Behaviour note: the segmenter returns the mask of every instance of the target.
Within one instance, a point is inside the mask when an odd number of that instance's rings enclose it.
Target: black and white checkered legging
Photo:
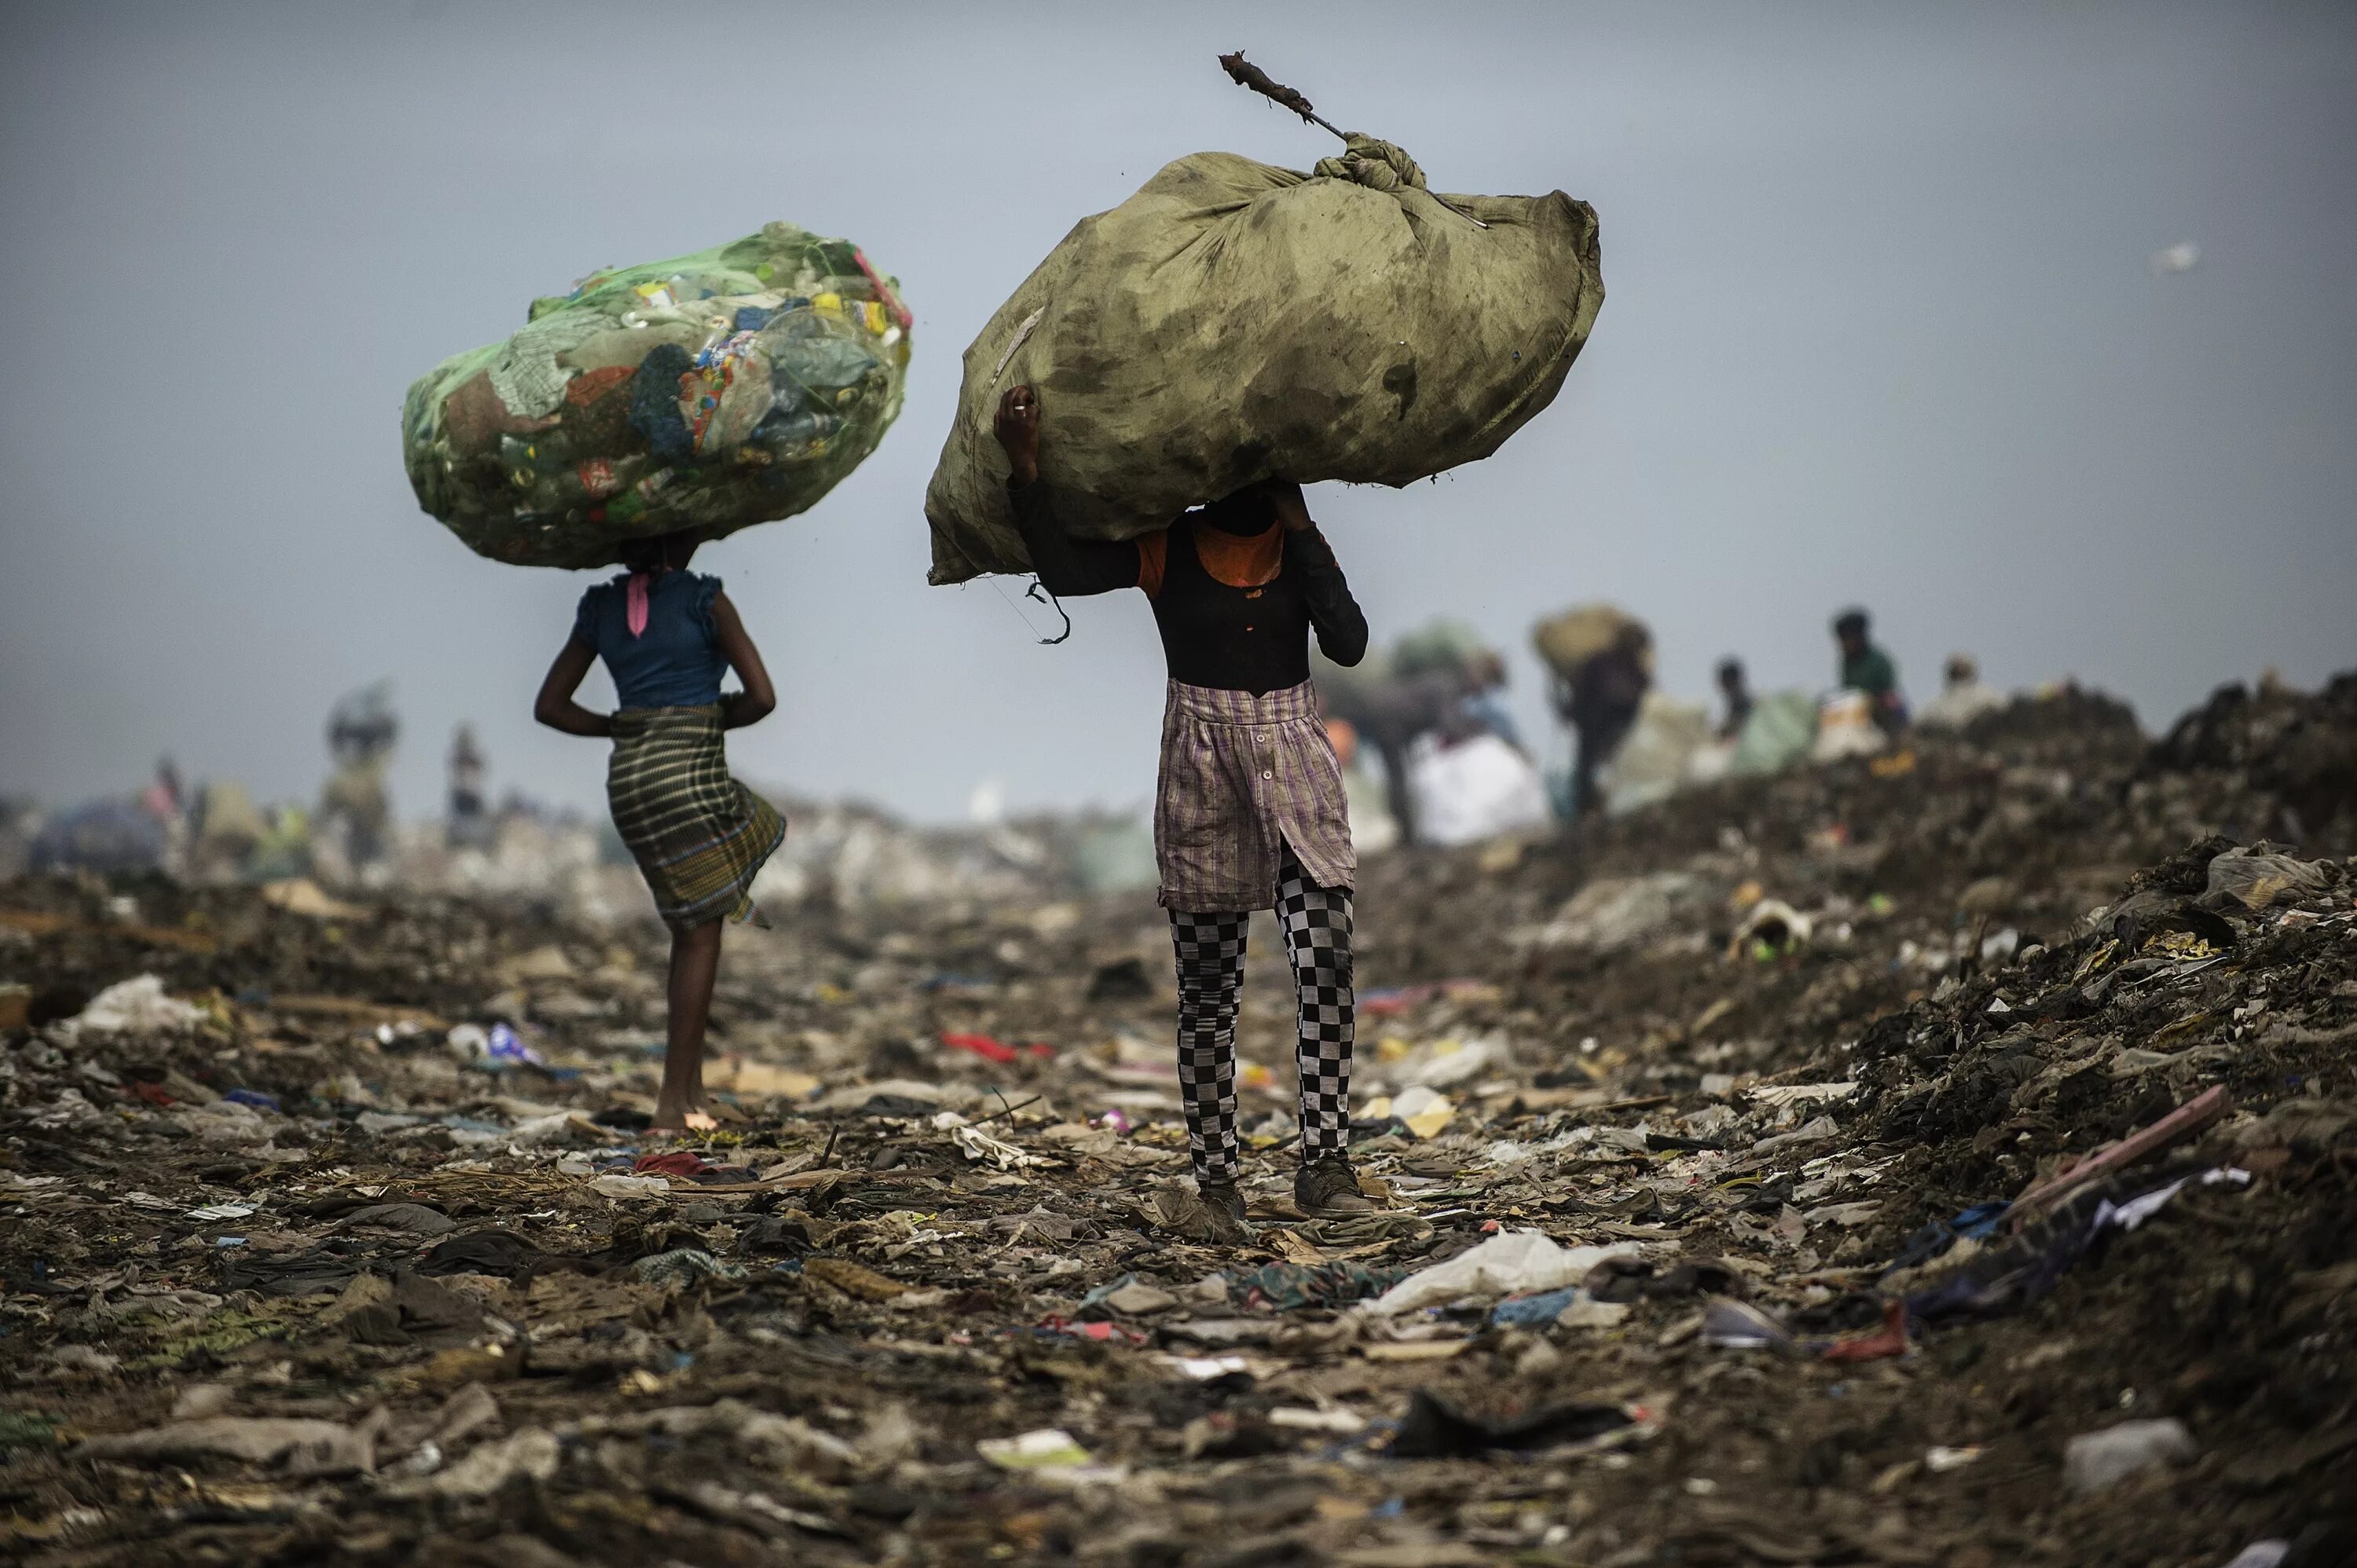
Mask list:
[[[1281,856],[1275,910],[1288,951],[1298,995],[1299,1119],[1305,1159],[1345,1153],[1348,1145],[1349,1083],[1354,1028],[1351,892],[1316,886],[1287,846]],[[1231,1181],[1237,1176],[1239,1155],[1234,1044],[1248,930],[1249,913],[1195,913],[1170,910],[1178,985],[1178,1065],[1195,1171],[1199,1179]]]

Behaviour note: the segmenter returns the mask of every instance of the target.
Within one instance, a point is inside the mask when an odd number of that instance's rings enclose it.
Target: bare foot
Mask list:
[[[699,1114],[686,1102],[659,1099],[656,1109],[648,1129],[651,1133],[675,1132],[708,1129],[715,1124],[707,1118],[702,1118],[699,1128]]]

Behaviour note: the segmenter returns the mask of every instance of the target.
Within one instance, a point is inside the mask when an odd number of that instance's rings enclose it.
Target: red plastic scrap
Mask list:
[[[1054,1056],[1053,1047],[1043,1043],[1030,1043],[1018,1048],[987,1036],[943,1031],[940,1039],[945,1047],[969,1052],[994,1063],[1002,1065],[1013,1063],[1020,1057],[1049,1058]]]
[[[949,1048],[966,1051],[997,1064],[1011,1063],[1017,1059],[1017,1053],[1013,1047],[987,1036],[945,1032],[941,1036],[942,1045]]]
[[[1142,1347],[1150,1341],[1147,1335],[1108,1321],[1073,1321],[1058,1315],[1050,1315],[1041,1320],[1038,1326],[1040,1331],[1054,1335],[1103,1343],[1115,1343]]]
[[[168,1108],[176,1105],[178,1101],[157,1084],[135,1080],[127,1086],[129,1092],[139,1099],[161,1108]]]
[[[1437,998],[1454,998],[1484,989],[1484,983],[1474,979],[1453,979],[1445,981],[1415,983],[1400,987],[1380,988],[1359,992],[1356,1006],[1360,1017],[1379,1018],[1393,1016]]]
[[[649,1155],[639,1157],[633,1165],[634,1173],[640,1175],[655,1175],[690,1178],[713,1168],[698,1155],[689,1151],[673,1151],[668,1153]]]
[[[1864,1361],[1902,1355],[1910,1348],[1905,1304],[1902,1300],[1887,1303],[1884,1326],[1871,1334],[1838,1340],[1826,1347],[1823,1353],[1823,1359],[1843,1362]]]

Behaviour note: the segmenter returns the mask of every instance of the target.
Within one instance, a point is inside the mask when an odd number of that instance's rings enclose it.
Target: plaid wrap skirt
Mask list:
[[[1168,682],[1155,815],[1160,905],[1186,912],[1234,912],[1274,907],[1281,848],[1287,843],[1318,886],[1347,890],[1354,888],[1356,865],[1340,770],[1309,682],[1261,695]]]
[[[665,924],[686,929],[720,918],[759,920],[748,889],[762,865],[783,841],[786,824],[772,805],[729,776],[720,705],[711,706],[627,709],[615,714],[607,791],[615,825],[643,875]]]

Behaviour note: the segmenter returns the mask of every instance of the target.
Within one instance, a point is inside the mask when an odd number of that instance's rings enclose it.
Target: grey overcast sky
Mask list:
[[[478,560],[414,507],[399,460],[402,392],[438,359],[511,331],[530,298],[591,271],[727,241],[774,217],[856,240],[901,281],[918,320],[907,411],[878,453],[813,514],[710,546],[697,564],[724,577],[780,683],[780,713],[731,745],[748,778],[949,818],[991,777],[1016,806],[1141,802],[1150,791],[1162,673],[1149,614],[1134,595],[1074,604],[1071,642],[1039,648],[1005,585],[929,589],[922,499],[971,335],[1077,216],[1114,205],[1171,156],[1213,147],[1305,168],[1329,141],[1226,82],[1212,55],[1241,46],[1339,122],[1399,141],[1448,190],[1573,193],[1599,210],[1608,303],[1563,395],[1495,458],[1403,492],[1325,487],[1311,495],[1381,638],[1441,612],[1470,620],[1513,650],[1518,710],[1540,722],[1529,623],[1565,602],[1609,596],[1652,622],[1666,688],[1700,698],[1717,657],[1739,651],[1762,687],[1826,683],[1831,610],[1865,602],[1920,701],[1952,648],[2012,685],[2072,674],[2126,695],[2154,727],[2224,681],[2274,667],[2307,684],[2357,659],[2357,8],[2347,4],[1245,5],[207,4],[10,5],[0,68],[0,266],[17,302],[0,357],[0,790],[57,800],[135,787],[159,752],[270,797],[312,797],[324,772],[323,715],[340,692],[390,675],[407,728],[393,786],[405,814],[435,811],[452,725],[483,731],[495,786],[592,809],[602,800],[600,747],[533,728],[528,704],[588,578]],[[2201,248],[2195,271],[2157,276],[2147,257],[2179,241]]]

